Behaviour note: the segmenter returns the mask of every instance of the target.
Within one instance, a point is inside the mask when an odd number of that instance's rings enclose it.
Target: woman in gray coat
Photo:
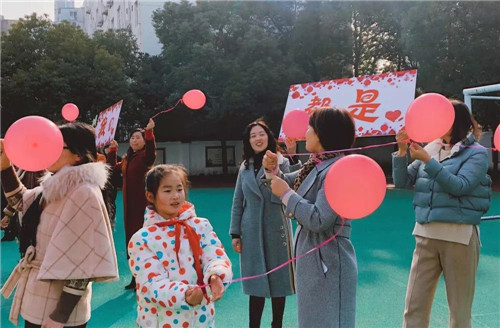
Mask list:
[[[313,153],[300,171],[277,177],[277,155],[267,151],[263,164],[267,171],[274,173],[271,184],[273,194],[279,196],[286,207],[286,216],[290,219],[296,219],[298,223],[295,239],[295,256],[305,253],[331,237],[340,230],[343,221],[330,207],[325,197],[324,182],[327,173],[332,164],[344,155],[340,153],[331,153],[327,151],[350,148],[354,142],[355,134],[354,123],[346,110],[334,108],[322,108],[317,110],[310,116],[309,125],[306,135],[306,151]],[[316,251],[296,260],[296,283],[299,327],[308,328],[320,328],[337,327],[347,328],[355,326],[355,316],[357,273],[357,264],[354,249],[350,240],[351,224],[347,219],[344,226],[336,238]]]
[[[283,215],[280,199],[272,194],[263,178],[262,159],[266,150],[276,151],[276,140],[267,125],[262,121],[256,121],[251,123],[246,127],[243,138],[244,148],[244,159],[239,171],[233,200],[230,233],[233,239],[233,249],[240,254],[241,276],[251,276],[265,273],[291,258],[291,229],[290,224]],[[249,308],[249,327],[259,327],[266,298],[272,297],[272,306],[273,316],[272,327],[281,327],[285,304],[285,297],[294,293],[292,265],[288,266],[261,278],[242,281],[243,293],[250,295]],[[288,172],[290,167],[287,159],[283,159],[281,169]]]

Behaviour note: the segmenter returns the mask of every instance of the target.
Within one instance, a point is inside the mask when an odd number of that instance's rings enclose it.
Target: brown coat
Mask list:
[[[122,161],[117,163],[116,158],[117,152],[112,150],[108,153],[108,163],[113,167],[115,171],[121,171],[123,178],[123,185],[122,190],[123,198],[124,220],[126,238],[125,239],[126,245],[135,232],[142,228],[144,221],[144,214],[147,203],[145,196],[145,175],[155,162],[156,158],[156,147],[154,135],[152,130],[146,130],[145,135],[146,144],[144,149],[135,152],[131,158],[124,157]]]

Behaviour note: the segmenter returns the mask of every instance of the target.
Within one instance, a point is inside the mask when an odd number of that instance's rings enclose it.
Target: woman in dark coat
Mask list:
[[[276,151],[277,145],[272,133],[263,121],[256,121],[249,124],[245,129],[243,138],[244,148],[244,159],[239,171],[233,200],[230,233],[233,239],[233,248],[240,256],[241,276],[250,276],[264,273],[287,261],[291,257],[292,247],[290,222],[283,215],[280,199],[272,194],[268,187],[268,183],[263,180],[264,172],[261,163],[266,150]],[[285,304],[285,297],[294,293],[292,265],[288,266],[261,278],[242,281],[243,292],[250,296],[249,305],[249,327],[259,327],[266,298],[271,298],[273,315],[272,327],[281,327]],[[290,168],[288,159],[284,158],[280,166],[281,170],[288,172]]]
[[[126,236],[125,240],[127,245],[132,235],[142,227],[144,222],[144,212],[146,207],[145,188],[145,175],[155,162],[156,158],[156,146],[153,131],[155,124],[151,118],[145,129],[137,129],[132,132],[129,142],[130,146],[126,154],[121,162],[116,161],[118,145],[116,141],[112,142],[107,156],[108,162],[118,174],[121,171],[123,178],[122,194],[123,200],[124,218],[125,232]],[[135,281],[133,277],[130,284],[125,287],[127,289],[135,289]]]

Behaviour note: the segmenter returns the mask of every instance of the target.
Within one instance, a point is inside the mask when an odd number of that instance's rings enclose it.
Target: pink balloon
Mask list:
[[[75,121],[79,114],[79,110],[78,108],[75,104],[71,103],[68,103],[64,105],[62,109],[62,114],[63,118],[70,122]]]
[[[205,104],[206,102],[206,98],[203,92],[199,90],[195,89],[194,89],[185,93],[182,98],[182,102],[189,108],[193,110],[198,110],[202,108]]]
[[[429,142],[441,137],[447,133],[452,126],[455,118],[455,114],[453,106],[447,98],[439,94],[433,93],[429,93],[416,98],[410,105],[407,111],[405,119],[405,125],[406,131],[410,139],[419,142]]]
[[[28,171],[38,171],[46,169],[58,160],[63,150],[64,143],[62,134],[57,126],[51,121],[43,117],[37,116],[27,116],[16,121],[10,126],[5,135],[4,144],[6,155],[14,165]]]
[[[378,164],[372,159],[364,155],[354,154],[342,158],[334,163],[329,170],[325,179],[325,195],[330,206],[340,216],[347,219],[359,219],[367,216],[376,210],[380,205],[385,197],[386,189],[386,181],[384,172]]]
[[[305,111],[298,109],[290,111],[284,118],[282,125],[284,134],[289,138],[303,140],[305,139],[305,135],[309,125],[309,115]]]
[[[494,145],[497,150],[500,151],[500,124],[499,124],[496,129],[494,136]]]

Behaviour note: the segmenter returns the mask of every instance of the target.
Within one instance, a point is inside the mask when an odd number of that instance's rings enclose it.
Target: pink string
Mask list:
[[[383,147],[397,144],[396,140],[395,142],[390,142],[388,143],[371,145],[360,147],[351,148],[336,150],[327,151],[319,153],[301,153],[287,154],[283,154],[284,156],[288,156],[309,155],[315,155],[333,153],[337,153],[349,151],[355,151],[373,148]]]
[[[297,260],[317,250],[330,242],[337,237],[342,230],[345,223],[345,219],[341,217],[342,223],[340,228],[333,236],[306,252],[290,259],[274,268],[264,273],[256,275],[237,278],[228,282],[231,283],[248,280],[259,278],[270,274],[286,266],[292,262]],[[326,151],[320,154],[333,153],[343,152],[350,151],[354,151],[373,148],[388,146],[397,144],[396,140],[395,142],[391,142],[382,144],[371,145],[360,147],[337,150],[330,151]],[[316,157],[319,153],[297,153],[293,154],[283,154],[287,156],[304,155],[313,155],[315,161],[322,162]],[[489,148],[481,146],[467,145],[460,145],[461,147],[482,148],[497,150],[494,148]],[[209,284],[204,284],[199,288],[204,288],[209,286]],[[443,143],[441,145],[449,145]]]
[[[351,148],[336,150],[327,151],[319,153],[298,153],[290,154],[286,153],[281,155],[285,156],[289,156],[289,157],[302,155],[306,156],[313,155],[315,156],[320,154],[337,153],[351,151],[357,151],[367,149],[382,147],[393,145],[397,144],[397,140],[393,142],[365,146],[359,147]],[[495,151],[500,151],[500,150],[493,147],[490,148],[479,145],[466,145],[460,144],[459,147],[470,148],[485,149]],[[450,144],[440,143],[441,145],[454,147],[454,144]],[[409,140],[408,143],[412,143]]]
[[[165,113],[166,113],[174,109],[178,104],[182,102],[182,99],[179,99],[176,104],[172,107],[158,113],[152,116],[151,119],[153,119],[159,115]]]
[[[317,250],[325,245],[329,243],[339,235],[343,228],[345,224],[345,219],[341,217],[342,221],[341,227],[339,229],[333,236],[319,244],[314,247],[308,251],[304,253],[292,258],[272,269],[264,273],[256,275],[243,277],[238,278],[224,284],[254,279],[262,277],[270,274],[286,266],[292,262],[297,260]],[[209,284],[204,284],[199,288],[204,288],[209,286]]]

